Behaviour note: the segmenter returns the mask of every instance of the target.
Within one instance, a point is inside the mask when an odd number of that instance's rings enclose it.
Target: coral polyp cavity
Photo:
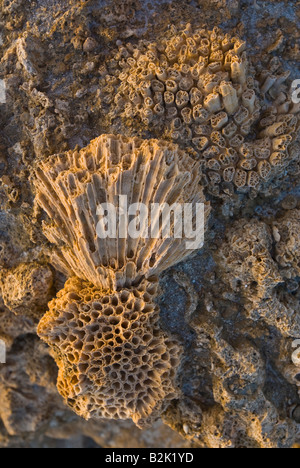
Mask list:
[[[233,192],[250,193],[253,197],[274,178],[283,173],[286,167],[295,160],[299,163],[299,146],[296,141],[299,135],[299,104],[293,103],[286,81],[290,73],[282,70],[278,59],[273,58],[266,69],[258,70],[251,65],[246,49],[246,43],[238,38],[225,34],[217,28],[212,31],[202,29],[194,30],[189,24],[185,30],[177,31],[173,28],[171,33],[157,43],[142,41],[136,46],[130,44],[120,45],[118,52],[102,71],[102,104],[112,121],[120,117],[126,127],[139,120],[141,130],[151,130],[154,134],[178,143],[201,161],[205,173],[203,182],[211,194],[217,196],[226,194],[230,196]]]
[[[179,363],[180,344],[174,339],[170,339],[159,327],[159,309],[155,302],[158,284],[156,275],[186,258],[192,252],[186,248],[186,238],[145,238],[142,234],[137,238],[99,238],[97,228],[97,207],[104,203],[114,204],[118,195],[127,196],[130,203],[142,203],[148,206],[155,202],[159,204],[202,204],[204,208],[204,229],[207,223],[210,209],[199,183],[201,176],[199,164],[172,143],[110,135],[101,135],[86,148],[52,156],[38,165],[36,175],[37,202],[49,214],[49,220],[44,223],[44,234],[54,246],[52,261],[56,267],[70,277],[64,288],[49,305],[49,310],[40,322],[38,329],[39,336],[50,345],[59,368],[58,390],[72,408],[83,417],[132,419],[139,427],[144,427],[160,415],[167,402],[177,396],[176,375]]]
[[[105,292],[86,282],[73,278],[67,282],[65,287],[50,304],[50,309],[39,324],[38,333],[53,349],[53,354],[59,366],[58,389],[69,405],[76,413],[85,418],[131,419],[142,429],[158,417],[168,402],[180,394],[174,382],[179,361],[180,346],[177,341],[168,337],[159,327],[159,309],[154,302],[158,285],[155,279],[142,281],[138,287],[121,289],[117,292]]]

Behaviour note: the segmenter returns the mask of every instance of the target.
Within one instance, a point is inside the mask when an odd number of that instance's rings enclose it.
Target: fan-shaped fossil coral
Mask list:
[[[201,29],[194,31],[189,24],[183,32],[172,29],[173,35],[156,43],[141,42],[136,46],[130,44],[120,45],[117,53],[106,69],[101,70],[103,86],[101,90],[103,107],[107,106],[112,118],[121,117],[128,125],[129,119],[139,118],[143,127],[154,131],[156,135],[190,147],[189,151],[202,160],[205,173],[204,181],[211,193],[218,196],[220,192],[230,194],[235,190],[255,194],[268,181],[283,170],[289,163],[299,156],[300,151],[298,146],[291,149],[290,146],[299,130],[299,105],[293,103],[288,94],[288,87],[284,84],[290,74],[280,69],[280,62],[274,58],[268,68],[258,73],[251,65],[247,57],[245,42],[222,32],[217,28],[211,31]]]
[[[155,140],[145,141],[135,138],[118,137],[111,135],[105,135],[96,139],[86,148],[80,151],[72,151],[51,157],[41,164],[37,170],[37,201],[49,215],[50,221],[44,225],[44,232],[48,239],[59,247],[54,257],[55,265],[70,276],[75,275],[105,289],[129,285],[145,276],[157,275],[170,266],[181,261],[190,254],[181,238],[159,238],[146,237],[142,234],[136,239],[127,238],[126,233],[121,233],[118,225],[118,239],[100,239],[97,233],[98,218],[97,207],[107,202],[117,207],[119,195],[126,196],[129,204],[141,203],[150,207],[153,203],[173,205],[175,203],[204,203],[205,199],[199,183],[200,179],[199,164],[195,162],[175,145]],[[210,208],[206,203],[205,213],[206,219]]]
[[[157,274],[185,258],[190,252],[186,247],[184,238],[153,238],[140,236],[135,240],[129,236],[99,239],[97,229],[98,222],[97,207],[104,203],[116,204],[119,195],[127,196],[130,203],[169,203],[203,203],[205,223],[208,218],[209,208],[199,184],[200,176],[199,164],[173,144],[155,140],[145,141],[135,138],[107,135],[103,135],[92,142],[87,148],[53,156],[40,163],[36,170],[37,201],[49,215],[50,220],[44,224],[44,235],[57,246],[53,260],[56,266],[71,277],[56,299],[51,302],[49,311],[39,323],[38,334],[52,347],[54,356],[59,366],[58,389],[71,407],[83,417],[132,418],[141,428],[159,415],[166,401],[177,396],[175,378],[179,360],[180,345],[176,340],[172,340],[158,327],[159,309],[154,302],[157,292]]]

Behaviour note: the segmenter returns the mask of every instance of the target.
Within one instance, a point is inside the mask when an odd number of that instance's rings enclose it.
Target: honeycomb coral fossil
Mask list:
[[[199,165],[174,144],[153,140],[148,141],[111,135],[103,135],[95,140],[85,149],[52,156],[38,165],[36,172],[37,203],[48,213],[50,219],[44,225],[44,234],[56,247],[53,263],[70,277],[64,288],[49,305],[49,310],[41,320],[38,329],[39,336],[50,345],[59,368],[58,390],[75,412],[83,417],[131,419],[140,427],[144,427],[160,416],[168,401],[177,397],[176,377],[179,361],[180,345],[159,328],[159,309],[154,300],[157,294],[157,275],[167,268],[184,259],[191,251],[187,250],[185,238],[165,237],[152,238],[141,235],[137,237],[99,238],[98,233],[97,207],[105,203],[115,204],[119,195],[127,196],[128,203],[159,204],[204,204],[204,223],[207,222],[210,209],[199,183],[201,175]]]
[[[148,207],[154,203],[167,205],[190,203],[195,206],[199,203],[205,203],[205,221],[208,217],[209,208],[199,184],[200,176],[199,164],[195,162],[175,145],[155,140],[150,141],[111,135],[104,135],[91,142],[89,146],[80,151],[73,151],[53,156],[40,164],[36,171],[37,202],[49,215],[50,221],[45,223],[44,232],[49,241],[58,246],[53,258],[54,265],[69,276],[76,276],[104,289],[126,286],[147,276],[157,275],[167,268],[181,261],[190,254],[184,238],[158,236],[161,238],[145,237],[142,233],[136,238],[120,235],[120,225],[118,225],[118,239],[100,239],[97,230],[98,221],[97,208],[105,202],[117,206],[119,195],[127,197],[128,205],[142,203]],[[174,229],[174,220],[170,229]]]
[[[235,191],[254,195],[300,155],[299,145],[296,149],[293,145],[299,135],[299,107],[292,102],[289,88],[285,83],[290,73],[281,70],[279,61],[274,58],[264,71],[256,70],[251,64],[246,51],[246,43],[238,38],[225,34],[216,27],[212,32],[204,29],[193,30],[189,24],[185,30],[177,30],[173,27],[168,37],[164,37],[157,43],[142,41],[137,45],[121,45],[106,70],[102,70],[102,105],[112,119],[121,118],[127,126],[133,119],[136,127],[138,118],[142,128],[152,131],[156,136],[177,142],[202,162],[205,174],[204,181],[210,193],[217,196]]]
[[[141,428],[150,424],[161,412],[168,400],[174,399],[179,393],[175,385],[175,378],[179,360],[180,345],[175,340],[171,340],[158,326],[159,310],[153,301],[157,293],[157,283],[155,278],[150,281],[143,280],[138,287],[122,289],[117,292],[107,294],[89,283],[73,278],[67,282],[65,287],[49,305],[50,309],[39,324],[38,333],[53,349],[53,353],[59,367],[58,390],[72,409],[85,418],[132,419]]]

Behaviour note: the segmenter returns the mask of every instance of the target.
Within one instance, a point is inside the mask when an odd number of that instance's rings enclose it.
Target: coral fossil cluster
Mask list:
[[[159,308],[154,302],[158,289],[157,274],[185,258],[191,252],[186,250],[185,239],[154,239],[141,237],[137,239],[99,239],[96,232],[97,218],[97,206],[105,202],[117,203],[116,197],[120,194],[127,195],[131,203],[194,203],[205,203],[205,219],[208,220],[209,208],[199,184],[200,174],[199,165],[175,145],[155,140],[144,141],[140,139],[109,135],[103,135],[92,142],[87,148],[53,156],[40,163],[36,171],[37,200],[49,216],[50,220],[44,224],[44,234],[57,247],[53,257],[54,265],[70,277],[64,288],[49,305],[49,310],[40,322],[38,330],[39,336],[52,347],[54,356],[59,366],[58,390],[77,413],[86,418],[99,417],[127,419],[131,417],[138,426],[144,427],[160,414],[166,402],[175,397],[178,392],[175,382],[180,346],[178,342],[170,339],[159,327]]]
[[[242,219],[234,224],[227,232],[225,241],[217,254],[219,265],[223,275],[223,280],[243,303],[249,318],[258,322],[262,320],[278,330],[284,337],[297,337],[300,333],[299,298],[298,278],[299,274],[299,258],[298,254],[300,245],[299,226],[300,221],[298,209],[288,210],[285,215],[273,222],[273,226],[269,226],[263,222],[255,219],[249,220]],[[273,242],[275,247],[276,262],[272,256]],[[286,281],[288,286],[283,287]]]
[[[177,394],[174,384],[180,349],[177,342],[168,338],[158,326],[158,308],[153,302],[157,288],[156,280],[152,282],[144,280],[139,286],[105,294],[93,285],[74,278],[69,280],[57,299],[50,304],[50,310],[41,321],[39,327],[39,335],[57,350],[56,358],[59,365],[58,390],[80,416],[90,417],[127,419],[131,417],[141,428],[149,418],[153,419],[160,414],[162,401],[175,398]]]
[[[295,142],[299,129],[299,105],[292,103],[286,83],[289,73],[282,70],[278,59],[273,58],[268,69],[257,73],[250,64],[246,52],[246,43],[238,38],[222,33],[217,27],[213,31],[201,30],[194,31],[189,24],[184,31],[175,32],[171,38],[163,38],[158,44],[142,41],[136,46],[131,44],[120,45],[118,53],[103,71],[102,106],[108,106],[112,117],[120,117],[126,121],[139,117],[144,128],[153,130],[167,138],[189,147],[189,151],[202,160],[205,174],[203,181],[212,195],[230,194],[235,190],[242,192],[250,192],[253,196],[271,179],[282,172],[287,165],[299,157],[299,147]]]
[[[235,295],[235,300],[242,301],[249,319],[254,320],[258,328],[261,323],[265,323],[284,337],[284,344],[281,352],[279,368],[286,379],[293,385],[300,387],[299,373],[300,365],[298,359],[291,365],[289,342],[300,336],[300,297],[299,282],[300,214],[299,209],[289,207],[286,203],[284,216],[279,216],[269,226],[263,222],[255,219],[250,220],[242,219],[227,230],[225,241],[217,255],[223,282],[229,287],[230,293]],[[271,257],[275,255],[276,261]]]

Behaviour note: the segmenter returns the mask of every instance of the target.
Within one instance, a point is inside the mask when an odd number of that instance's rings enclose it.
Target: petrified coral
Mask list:
[[[300,212],[299,208],[294,210],[290,210],[281,218],[273,223],[273,229],[276,229],[277,236],[276,239],[276,257],[277,261],[284,271],[283,272],[286,277],[289,278],[300,276]]]
[[[254,220],[249,221],[245,220],[240,220],[233,225],[228,231],[226,235],[226,240],[217,255],[219,263],[223,270],[223,280],[229,284],[233,291],[254,302],[258,302],[263,299],[272,297],[274,287],[284,281],[278,270],[278,267],[271,255],[272,240],[270,228],[265,223]]]
[[[256,76],[255,69],[250,65],[246,52],[246,43],[238,38],[222,33],[217,27],[212,31],[200,29],[195,31],[189,25],[181,32],[172,27],[172,37],[164,38],[158,43],[140,42],[136,47],[131,44],[121,45],[108,68],[103,70],[102,103],[108,107],[112,118],[119,117],[126,120],[139,118],[144,128],[156,131],[161,136],[184,145],[197,158],[201,158],[205,173],[204,181],[213,195],[219,195],[220,191],[230,195],[234,189],[243,192],[251,192],[253,197],[261,187],[276,175],[283,172],[284,168],[300,154],[299,144],[289,149],[299,132],[299,107],[293,103],[288,95],[288,89],[284,84],[290,74],[280,70],[280,63],[274,59],[267,70]]]
[[[171,326],[179,321],[178,327],[183,328],[182,308],[188,311],[185,319],[195,332],[196,336],[184,331],[187,341],[186,349],[193,350],[180,369],[180,379],[185,382],[184,395],[169,406],[163,418],[170,426],[191,440],[198,440],[201,447],[219,448],[238,447],[287,447],[292,445],[297,431],[297,425],[291,416],[294,405],[298,400],[295,388],[288,384],[285,378],[288,367],[291,363],[291,336],[299,336],[299,309],[283,308],[276,314],[276,309],[271,311],[269,317],[261,317],[259,305],[255,316],[251,317],[247,310],[250,305],[251,293],[246,300],[245,295],[236,294],[227,283],[223,283],[223,271],[218,256],[215,257],[217,264],[212,263],[209,255],[204,254],[197,266],[197,276],[194,260],[185,264],[185,281],[180,281],[180,294],[169,278],[165,280],[176,292],[170,297],[165,293],[161,301],[162,318],[166,312],[165,308],[169,309]],[[295,385],[297,370],[292,365],[291,384]],[[234,277],[236,264],[232,264],[231,276]],[[247,231],[243,231],[245,244],[247,239]],[[236,224],[231,232],[238,230]],[[288,394],[293,402],[290,406]],[[171,270],[166,276],[173,276]],[[299,296],[294,302],[299,304]],[[196,294],[200,282],[201,288]]]
[[[299,210],[294,200],[299,194],[300,155],[291,162],[297,149],[294,132],[287,167],[273,170],[281,175],[264,183],[255,202],[233,192],[234,182],[219,184],[221,193],[227,190],[226,203],[214,199],[214,210],[204,248],[193,258],[164,273],[160,280],[163,290],[158,299],[161,325],[167,333],[176,333],[184,347],[177,379],[181,392],[163,413],[163,421],[172,409],[171,429],[157,421],[152,429],[141,431],[131,421],[93,420],[86,421],[67,408],[56,389],[57,367],[46,346],[36,336],[36,329],[30,317],[15,314],[6,308],[0,298],[0,338],[7,344],[7,363],[0,366],[0,447],[105,447],[115,448],[128,447],[260,447],[289,448],[300,441],[300,399],[298,395],[300,370],[293,361],[299,336],[300,280],[297,271],[296,235],[287,225],[292,216],[282,210]],[[117,133],[148,138],[170,138],[166,120],[159,127],[137,118],[118,117],[110,124],[114,105],[104,103],[99,74],[107,68],[107,84],[118,90],[120,64],[109,60],[116,57],[121,40],[132,57],[132,48],[141,50],[139,40],[144,39],[159,46],[162,38],[172,39],[174,35],[173,23],[181,31],[187,21],[192,21],[194,30],[203,25],[208,31],[220,24],[225,33],[237,34],[247,42],[247,57],[256,67],[248,66],[247,72],[263,88],[267,70],[272,75],[274,61],[266,65],[271,57],[278,56],[294,80],[300,77],[299,20],[297,0],[274,1],[232,0],[174,0],[170,1],[122,0],[87,1],[67,0],[29,2],[25,0],[4,0],[0,5],[0,87],[5,95],[0,104],[0,259],[0,268],[12,273],[20,262],[45,264],[49,251],[49,244],[43,235],[40,222],[46,215],[39,210],[33,213],[33,199],[28,180],[36,160],[80,146],[84,147],[95,137],[104,133]],[[248,223],[252,232],[254,223],[259,224],[253,264],[259,267],[259,242],[266,246],[263,258],[271,268],[271,279],[262,274],[262,285],[257,285],[258,268],[252,270],[249,251],[228,256],[228,263],[215,255],[224,250],[234,232],[246,243]],[[261,135],[259,121],[268,118],[270,106],[277,105],[273,86],[264,96],[256,89],[255,94],[263,106],[260,117],[244,140],[252,145]],[[197,152],[189,139],[178,143],[206,164],[201,152]],[[86,38],[93,38],[100,46],[87,53],[82,50]],[[189,279],[186,289],[173,279],[182,271]],[[57,290],[63,288],[64,277],[55,272]],[[219,171],[206,167],[208,190],[214,192],[208,173]],[[235,172],[229,167],[225,176],[230,180]],[[236,222],[245,219],[243,233]],[[183,109],[184,118],[189,119],[189,110]],[[107,99],[114,97],[114,93],[107,92]],[[234,279],[237,273],[240,283]]]
[[[107,293],[88,283],[73,278],[67,282],[65,287],[49,305],[50,310],[39,323],[38,333],[53,349],[54,356],[59,366],[58,389],[69,405],[78,414],[86,418],[132,419],[140,427],[146,426],[158,416],[167,401],[175,398],[178,392],[174,382],[179,360],[180,346],[176,340],[171,340],[158,326],[159,308],[154,302],[157,291],[156,278],[151,281],[143,280],[138,287],[123,289],[114,293]]]
[[[37,201],[47,212],[51,220],[43,226],[45,234],[58,247],[54,260],[59,268],[73,276],[50,306],[50,310],[39,324],[38,333],[53,349],[59,368],[58,389],[72,408],[83,417],[132,418],[141,428],[159,416],[166,402],[177,395],[175,380],[178,364],[179,344],[165,335],[159,327],[159,309],[153,302],[156,295],[157,285],[154,275],[186,258],[190,253],[186,245],[186,238],[177,238],[171,235],[154,237],[145,233],[145,228],[152,228],[153,218],[140,221],[142,228],[136,237],[131,237],[127,231],[121,233],[120,219],[116,232],[118,236],[100,238],[98,228],[98,206],[104,203],[116,205],[119,195],[126,196],[129,204],[149,207],[153,204],[201,203],[205,205],[203,222],[207,222],[209,208],[199,184],[200,176],[199,165],[175,145],[155,140],[146,141],[110,135],[104,135],[93,141],[86,149],[53,156],[40,163],[36,171]],[[172,234],[176,230],[174,217],[172,224]],[[159,214],[153,220],[160,225]],[[195,221],[196,214],[191,211],[191,216]]]
[[[219,264],[222,269],[223,280],[231,289],[236,298],[242,299],[248,317],[256,321],[262,320],[271,326],[280,330],[281,334],[288,337],[300,335],[299,299],[294,295],[288,294],[283,287],[286,278],[290,278],[294,270],[290,267],[290,272],[286,269],[280,269],[282,258],[279,254],[276,262],[272,257],[272,243],[271,228],[262,221],[250,220],[252,221],[242,220],[233,225],[227,232],[226,240],[217,255]],[[285,251],[289,252],[288,235],[283,241],[282,255]],[[290,236],[291,248],[294,248],[295,237]],[[297,291],[298,287],[297,283],[288,287]],[[288,215],[284,219],[294,219],[292,214]],[[284,223],[275,223],[280,225],[284,231]]]
[[[18,315],[24,315],[34,317],[38,317],[46,308],[52,296],[53,279],[53,275],[50,267],[32,263],[30,264],[22,264],[11,270],[3,270],[0,279],[0,286],[4,303],[6,307]]]
[[[186,248],[186,238],[174,238],[174,217],[171,223],[172,236],[166,237],[162,234],[162,224],[158,230],[158,238],[153,238],[150,217],[141,218],[142,228],[136,238],[129,238],[127,230],[121,226],[119,215],[117,221],[114,238],[100,238],[97,228],[100,218],[97,214],[97,208],[105,203],[120,208],[119,195],[127,197],[127,206],[143,204],[150,210],[152,204],[167,204],[171,206],[176,203],[191,203],[194,207],[198,203],[205,203],[205,223],[210,210],[199,184],[200,179],[199,164],[194,162],[187,154],[179,150],[176,145],[156,140],[145,141],[140,139],[109,135],[103,135],[95,140],[85,149],[53,156],[41,163],[36,172],[37,176],[36,185],[38,190],[37,201],[49,215],[50,222],[44,224],[44,232],[48,239],[59,247],[53,258],[54,265],[67,274],[72,274],[104,289],[115,288],[126,285],[130,285],[141,278],[159,274],[167,268],[181,261],[192,252]],[[159,223],[159,213],[154,221]]]
[[[212,346],[213,386],[214,397],[223,409],[216,416],[216,420],[224,418],[223,424],[226,428],[220,442],[227,443],[229,447],[234,439],[234,446],[244,446],[256,448],[260,447],[269,448],[274,447],[274,442],[280,432],[281,436],[277,443],[279,447],[288,446],[294,438],[295,427],[292,421],[283,421],[273,404],[268,398],[264,389],[266,382],[266,367],[262,357],[256,346],[244,339],[233,347],[220,337],[216,337]],[[232,416],[238,407],[240,411],[239,431],[234,429],[236,424]],[[211,437],[211,442],[217,442],[218,436],[214,441]],[[217,430],[215,434],[221,435]]]

